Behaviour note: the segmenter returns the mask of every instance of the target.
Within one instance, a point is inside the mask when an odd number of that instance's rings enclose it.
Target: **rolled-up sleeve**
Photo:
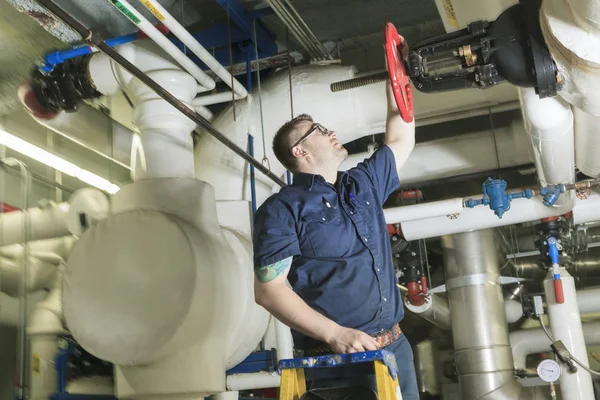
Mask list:
[[[278,199],[268,199],[257,211],[254,218],[253,244],[254,254],[254,269],[275,263],[289,257],[301,254],[296,229],[295,219],[291,209]]]
[[[395,159],[392,150],[386,145],[381,147],[367,159],[360,163],[354,168],[349,171],[349,173],[363,173],[367,175],[375,188],[382,205],[390,194],[400,187],[400,183],[396,167]]]

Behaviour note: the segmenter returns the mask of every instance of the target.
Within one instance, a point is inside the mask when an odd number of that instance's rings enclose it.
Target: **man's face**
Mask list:
[[[335,163],[338,165],[347,157],[348,152],[339,141],[335,131],[331,131],[319,124],[308,121],[302,121],[296,127],[296,131],[299,132],[296,141],[301,141],[298,145],[307,151],[316,162],[320,164]]]

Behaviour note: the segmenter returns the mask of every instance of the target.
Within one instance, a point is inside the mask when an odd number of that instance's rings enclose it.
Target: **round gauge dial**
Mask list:
[[[543,361],[538,365],[537,370],[538,374],[541,379],[546,382],[554,382],[558,380],[560,376],[561,372],[560,366],[557,362],[553,360],[548,359]]]

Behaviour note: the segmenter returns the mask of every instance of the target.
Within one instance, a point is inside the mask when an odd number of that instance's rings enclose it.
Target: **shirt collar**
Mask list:
[[[315,180],[319,181],[319,178],[324,181],[324,179],[319,175],[310,174],[308,173],[297,172],[293,174],[293,185],[309,190],[311,190],[315,182]]]
[[[324,178],[320,175],[311,174],[307,173],[297,172],[293,174],[293,185],[309,190],[311,190],[315,183],[325,184],[327,183]],[[346,171],[340,171],[337,176],[336,187],[340,183],[345,183],[342,179],[348,175]]]

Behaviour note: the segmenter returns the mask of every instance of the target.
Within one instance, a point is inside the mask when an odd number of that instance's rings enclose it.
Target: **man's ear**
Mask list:
[[[299,146],[296,146],[292,148],[292,155],[296,158],[302,158],[308,155],[308,152],[304,149]]]

